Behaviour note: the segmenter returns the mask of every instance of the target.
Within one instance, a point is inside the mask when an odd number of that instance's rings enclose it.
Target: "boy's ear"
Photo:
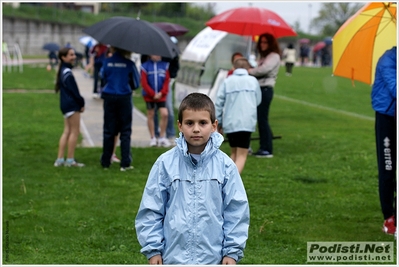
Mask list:
[[[218,121],[216,118],[215,121],[212,125],[213,125],[213,132],[217,130],[218,122]]]
[[[182,128],[181,130],[182,126],[182,125],[178,119],[177,122],[177,123],[179,131],[182,132]]]

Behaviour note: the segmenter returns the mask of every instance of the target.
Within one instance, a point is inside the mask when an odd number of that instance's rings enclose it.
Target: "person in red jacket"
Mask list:
[[[141,82],[143,90],[143,97],[147,106],[147,123],[151,138],[150,146],[159,146],[168,147],[172,145],[166,137],[166,131],[168,116],[168,111],[166,107],[166,99],[169,89],[170,74],[169,73],[169,63],[161,60],[161,56],[155,55],[151,55],[149,60],[141,64]],[[157,107],[160,113],[161,120],[160,121],[160,136],[158,140],[156,139],[155,134],[154,119],[155,111],[155,107]]]

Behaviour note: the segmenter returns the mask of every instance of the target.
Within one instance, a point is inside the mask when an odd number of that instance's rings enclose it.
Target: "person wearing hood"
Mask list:
[[[147,257],[150,264],[234,264],[242,259],[244,250],[248,236],[249,220],[249,206],[245,189],[236,165],[230,157],[219,149],[224,139],[222,135],[217,132],[217,123],[214,104],[207,95],[199,93],[193,93],[186,96],[181,102],[178,113],[178,122],[179,136],[176,140],[176,146],[161,155],[154,164],[149,174],[135,222],[135,226],[139,243],[143,248],[139,251]]]

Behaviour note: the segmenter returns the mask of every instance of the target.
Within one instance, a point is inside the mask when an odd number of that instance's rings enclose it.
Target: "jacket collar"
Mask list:
[[[224,137],[219,133],[215,131],[211,135],[204,150],[201,154],[201,161],[197,164],[200,164],[205,161],[206,161],[215,153],[216,153],[220,146],[223,142],[224,141]],[[183,156],[191,162],[192,161],[190,156],[188,152],[188,146],[186,141],[182,133],[180,131],[179,136],[176,140],[176,144],[177,148]]]
[[[72,69],[73,67],[73,65],[69,63],[63,62],[61,63],[61,67],[64,67]]]
[[[235,69],[233,72],[234,75],[249,75],[247,70],[243,68],[237,68],[239,69]]]

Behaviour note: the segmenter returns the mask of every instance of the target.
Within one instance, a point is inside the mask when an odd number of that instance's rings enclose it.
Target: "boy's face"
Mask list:
[[[188,109],[184,110],[182,115],[183,121],[178,123],[179,130],[183,133],[184,137],[188,144],[188,152],[194,154],[200,154],[204,150],[207,143],[209,139],[211,134],[217,129],[217,119],[213,124],[211,121],[209,112],[204,110],[196,111]]]

